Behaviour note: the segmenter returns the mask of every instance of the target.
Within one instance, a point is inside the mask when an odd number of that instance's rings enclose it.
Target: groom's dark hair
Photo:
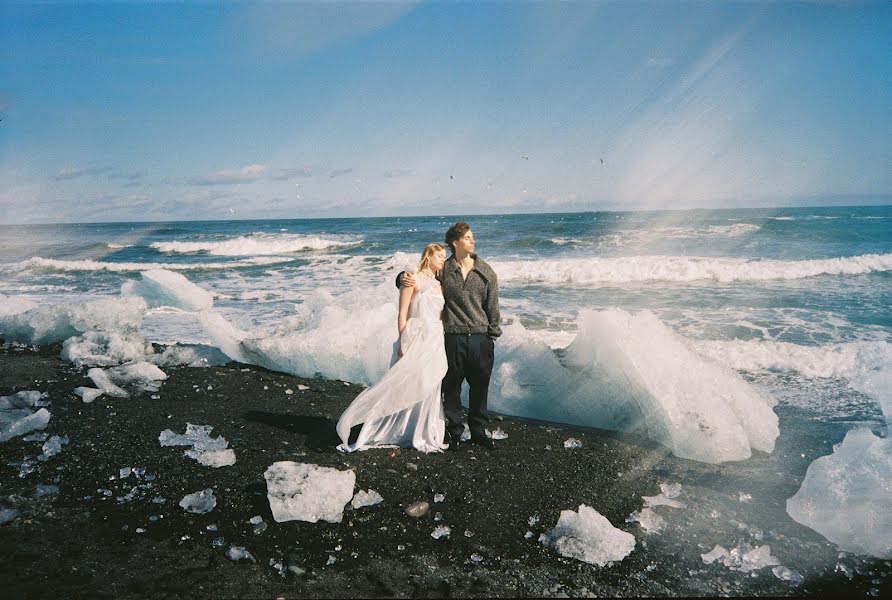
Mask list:
[[[446,244],[454,255],[455,249],[451,243],[458,240],[470,229],[470,225],[462,220],[452,225],[447,231],[445,235],[445,240]]]

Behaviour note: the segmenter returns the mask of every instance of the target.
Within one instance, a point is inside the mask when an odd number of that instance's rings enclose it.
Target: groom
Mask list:
[[[467,223],[458,221],[446,232],[445,241],[453,253],[446,261],[439,275],[444,297],[443,323],[448,370],[442,384],[449,450],[458,450],[463,430],[463,410],[460,399],[462,383],[466,378],[470,386],[468,423],[471,434],[471,443],[495,450],[494,442],[486,436],[485,429],[489,421],[487,409],[488,389],[494,361],[495,339],[501,335],[497,277],[491,267],[474,253],[475,245],[474,236]],[[402,273],[397,278],[397,285],[414,286],[414,278],[411,273]]]

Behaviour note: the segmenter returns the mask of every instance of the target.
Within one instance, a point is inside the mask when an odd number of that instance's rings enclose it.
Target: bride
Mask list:
[[[442,268],[446,259],[445,248],[433,242],[424,248],[413,288],[402,287],[400,291],[398,324],[399,336],[399,350],[397,360],[379,382],[361,393],[342,414],[336,428],[342,443],[337,450],[351,452],[376,447],[411,446],[422,452],[438,452],[444,450],[445,423],[441,395],[441,382],[447,371],[441,315],[444,303],[441,287],[436,275]],[[351,428],[363,424],[355,443],[349,444]]]

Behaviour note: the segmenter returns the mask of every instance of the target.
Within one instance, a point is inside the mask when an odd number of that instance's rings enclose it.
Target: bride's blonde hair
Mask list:
[[[420,272],[427,268],[433,255],[438,252],[445,252],[444,247],[437,243],[429,243],[424,249],[418,267],[417,271]]]

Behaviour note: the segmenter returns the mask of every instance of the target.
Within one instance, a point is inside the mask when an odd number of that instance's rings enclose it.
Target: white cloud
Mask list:
[[[284,181],[302,177],[312,177],[312,170],[307,167],[293,167],[282,169],[275,175],[271,178],[276,181]]]
[[[251,183],[257,181],[264,176],[267,171],[267,167],[259,164],[252,164],[240,168],[226,169],[214,172],[205,176],[194,178],[193,183],[197,185],[225,185],[247,183]]]
[[[74,179],[86,176],[93,176],[108,172],[112,169],[105,167],[92,167],[94,166],[84,167],[66,166],[58,170],[54,176],[54,180],[61,180]]]
[[[253,52],[265,59],[295,59],[325,48],[363,36],[388,26],[415,8],[417,2],[392,1],[388,2],[352,2],[348,4],[337,2],[258,3],[247,6],[236,15],[232,23],[233,35],[240,41],[244,40],[251,44]]]

